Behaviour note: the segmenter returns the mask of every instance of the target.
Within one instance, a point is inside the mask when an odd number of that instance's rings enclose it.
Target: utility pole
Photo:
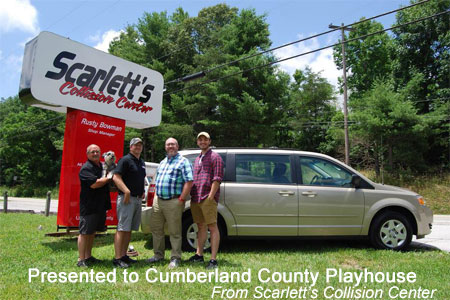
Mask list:
[[[348,122],[348,114],[347,103],[348,99],[347,92],[347,84],[346,67],[345,44],[345,31],[352,31],[353,29],[349,27],[345,27],[342,22],[341,26],[337,26],[330,24],[329,27],[331,29],[336,29],[340,28],[342,37],[341,43],[343,60],[343,75],[344,103],[343,101],[344,109],[344,130],[345,152],[345,162],[348,166],[350,164],[349,153],[349,145]]]

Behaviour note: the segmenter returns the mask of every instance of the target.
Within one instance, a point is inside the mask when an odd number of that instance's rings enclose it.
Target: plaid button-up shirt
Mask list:
[[[224,164],[222,159],[219,154],[215,153],[210,148],[205,155],[200,154],[196,159],[194,165],[194,182],[191,191],[191,201],[199,203],[208,197],[213,182],[216,181],[221,182],[223,178],[224,170]],[[214,199],[218,202],[220,194],[220,188],[215,195]]]
[[[188,159],[184,157],[179,154],[175,156],[170,158],[166,157],[160,164],[157,170],[156,181],[156,193],[158,198],[166,200],[174,198],[179,196],[182,192],[185,182],[192,181],[193,179],[192,168],[190,163]]]

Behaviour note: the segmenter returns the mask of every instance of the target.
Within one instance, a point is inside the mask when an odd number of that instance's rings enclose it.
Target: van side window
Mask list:
[[[323,186],[330,186],[347,187],[351,187],[352,174],[345,170],[339,166],[329,161],[317,158],[307,157],[300,157],[300,165],[302,177],[302,185]]]
[[[235,162],[236,170],[236,182],[245,183],[260,183],[283,184],[291,184],[292,182],[290,161],[288,155],[262,155],[236,154]]]

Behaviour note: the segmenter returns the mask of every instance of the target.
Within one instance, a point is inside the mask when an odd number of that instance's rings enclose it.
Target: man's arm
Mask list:
[[[180,196],[181,199],[183,199],[183,203],[184,202],[189,194],[193,184],[193,181],[188,181],[184,183],[181,195]]]
[[[185,158],[184,157],[185,162],[184,163],[182,175],[185,182],[183,186],[183,189],[181,194],[179,198],[181,203],[185,203],[184,202],[189,194],[190,196],[190,192],[193,185],[193,174],[190,162]]]
[[[98,179],[97,178],[96,182],[91,185],[90,188],[95,189],[100,188],[106,185],[110,180],[106,177],[103,177]]]
[[[128,204],[130,197],[130,191],[124,183],[121,175],[117,173],[115,173],[113,177],[113,180],[119,190],[121,190],[124,194],[124,203],[127,204]]]
[[[208,196],[209,199],[214,199],[215,196],[220,186],[220,183],[222,182],[217,181],[213,181],[213,183],[212,183],[210,192]]]
[[[212,179],[212,183],[209,195],[208,194],[208,199],[214,199],[215,196],[220,187],[221,182],[223,179],[224,174],[223,171],[224,166],[223,161],[220,156],[216,155],[218,156],[214,158],[212,162],[213,168],[213,173],[214,177]]]

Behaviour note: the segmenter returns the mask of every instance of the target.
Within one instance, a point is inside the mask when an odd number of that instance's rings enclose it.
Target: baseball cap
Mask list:
[[[197,136],[197,140],[200,136],[204,136],[208,139],[210,139],[210,135],[206,132],[200,132]]]
[[[138,143],[143,143],[141,139],[137,137],[133,138],[130,140],[130,146],[134,145]]]

